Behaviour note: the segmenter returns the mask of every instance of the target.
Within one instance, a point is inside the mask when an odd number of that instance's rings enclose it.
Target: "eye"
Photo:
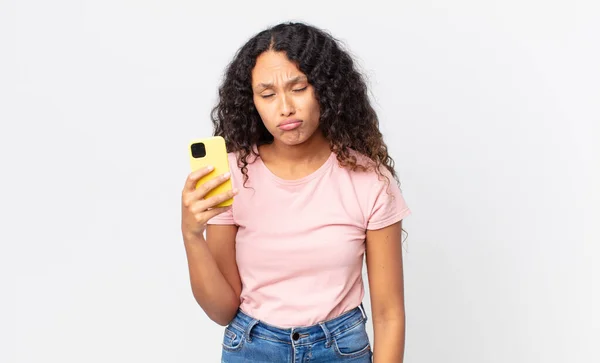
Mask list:
[[[299,89],[294,89],[293,92],[301,92],[307,89],[307,86],[304,87]]]
[[[274,96],[274,94],[269,94],[265,95],[261,95],[262,98],[268,98]]]

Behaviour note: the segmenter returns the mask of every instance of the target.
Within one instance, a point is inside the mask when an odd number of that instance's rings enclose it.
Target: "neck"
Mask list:
[[[301,144],[297,145],[287,145],[276,140],[270,145],[271,151],[280,159],[296,163],[309,162],[315,159],[321,158],[325,155],[329,155],[331,151],[328,140],[321,134],[315,134],[313,137]]]

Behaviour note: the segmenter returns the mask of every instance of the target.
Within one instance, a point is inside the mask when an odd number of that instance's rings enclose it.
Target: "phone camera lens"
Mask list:
[[[206,151],[204,143],[195,143],[191,145],[191,149],[192,155],[194,158],[202,158],[206,156]]]

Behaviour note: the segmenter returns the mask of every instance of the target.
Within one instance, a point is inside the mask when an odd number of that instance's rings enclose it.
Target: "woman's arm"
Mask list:
[[[184,242],[188,263],[191,287],[195,299],[210,319],[223,326],[227,325],[233,318],[237,312],[240,302],[241,283],[235,260],[235,238],[238,227],[230,225],[208,225],[207,230],[207,241],[194,235],[184,236]]]
[[[209,192],[229,178],[229,174],[224,174],[197,187],[198,180],[214,169],[207,167],[189,174],[182,192],[182,232],[188,264],[191,286],[194,297],[210,319],[221,325],[227,325],[234,316],[239,306],[241,285],[235,258],[235,241],[238,228],[234,225],[223,225],[207,226],[208,221],[229,209],[215,207],[221,202],[231,198],[237,193],[233,190],[208,198],[204,198]],[[203,235],[206,231],[206,241]]]
[[[371,305],[374,333],[374,363],[403,363],[405,344],[405,319],[403,270],[401,240],[402,221],[390,226],[377,230],[368,230],[366,236],[366,259],[371,300]]]

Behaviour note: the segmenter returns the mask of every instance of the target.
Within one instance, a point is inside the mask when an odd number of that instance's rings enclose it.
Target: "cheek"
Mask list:
[[[313,99],[310,104],[309,108],[311,116],[317,120],[315,121],[318,121],[320,117],[320,106],[318,102],[318,101]]]
[[[269,107],[269,105],[264,103],[265,102],[260,102],[260,100],[256,101],[255,101],[254,105],[260,117],[267,128],[269,128],[270,120],[273,118],[272,113],[272,107]]]
[[[304,105],[305,105],[305,109],[310,113],[312,117],[317,117],[317,120],[320,114],[320,106],[317,98],[313,90],[308,96],[305,100]]]

